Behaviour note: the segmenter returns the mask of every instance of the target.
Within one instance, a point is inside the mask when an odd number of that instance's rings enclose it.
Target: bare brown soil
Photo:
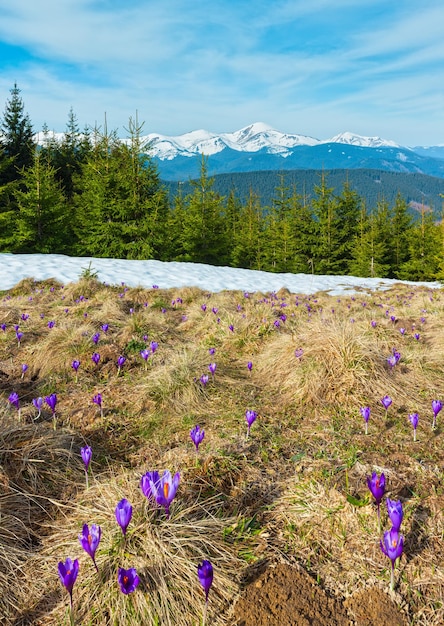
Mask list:
[[[280,564],[268,568],[254,581],[249,584],[234,608],[232,626],[348,626],[352,624],[359,626],[407,626],[407,620],[397,605],[384,591],[375,587],[361,591],[345,600],[331,596],[303,569],[284,564]]]

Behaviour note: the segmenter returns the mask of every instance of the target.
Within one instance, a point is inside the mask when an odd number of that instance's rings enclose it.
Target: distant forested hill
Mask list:
[[[367,169],[337,169],[321,171],[317,170],[262,171],[221,174],[214,176],[214,190],[223,196],[227,196],[233,191],[242,202],[247,198],[251,190],[258,195],[263,206],[270,205],[276,188],[283,184],[291,190],[295,188],[300,197],[313,198],[313,187],[320,184],[322,173],[326,178],[326,186],[334,188],[336,193],[340,193],[344,184],[347,180],[351,187],[364,199],[369,210],[376,206],[378,201],[383,199],[393,205],[398,193],[410,203],[414,212],[414,207],[423,203],[432,208],[436,216],[440,216],[443,200],[440,194],[444,194],[444,179],[416,173],[401,173]],[[190,182],[174,182],[166,181],[165,184],[173,197],[180,189],[183,195],[193,192]]]

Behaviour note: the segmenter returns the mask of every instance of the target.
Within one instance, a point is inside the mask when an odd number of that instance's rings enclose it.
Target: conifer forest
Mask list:
[[[0,120],[0,252],[21,253],[57,253],[69,255],[204,263],[274,272],[282,272],[389,277],[405,280],[442,280],[444,276],[444,224],[425,208],[414,216],[400,193],[393,204],[382,199],[370,207],[346,182],[339,191],[329,186],[328,176],[320,172],[319,181],[308,201],[297,189],[287,185],[284,173],[266,207],[252,190],[246,200],[240,198],[233,189],[226,197],[216,192],[203,155],[201,161],[200,178],[191,182],[191,193],[183,194],[179,184],[173,197],[167,190],[143,140],[142,127],[137,117],[129,119],[124,140],[106,126],[80,129],[74,111],[70,111],[62,139],[56,139],[46,126],[43,130],[43,142],[35,143],[35,133],[19,89],[15,84]]]

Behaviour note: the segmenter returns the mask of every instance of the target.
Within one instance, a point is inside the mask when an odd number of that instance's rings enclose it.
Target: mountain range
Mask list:
[[[423,174],[444,179],[444,145],[407,147],[382,138],[362,136],[347,131],[325,140],[320,140],[306,135],[283,133],[259,121],[230,133],[216,133],[204,130],[196,130],[177,136],[169,136],[153,133],[141,137],[141,141],[158,167],[161,178],[166,181],[185,181],[199,176],[202,155],[206,155],[209,175],[262,171],[303,170],[338,170],[371,169],[391,172]],[[65,136],[61,133],[49,133],[49,138],[59,141]],[[44,143],[44,133],[38,133],[35,138],[40,145]]]
[[[444,145],[425,147],[406,147],[378,137],[367,137],[345,132],[326,140],[321,140],[304,135],[283,133],[259,121],[232,133],[214,133],[204,130],[197,130],[178,136],[168,136],[151,133],[142,138],[149,147],[149,152],[158,165],[163,180],[185,180],[199,175],[201,154],[208,156],[208,170],[210,175],[235,172],[247,172],[265,170],[316,169],[360,169],[367,168],[393,172],[418,173],[444,178]]]

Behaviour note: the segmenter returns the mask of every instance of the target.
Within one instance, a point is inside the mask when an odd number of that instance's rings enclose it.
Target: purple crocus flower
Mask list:
[[[147,361],[150,355],[150,350],[146,349],[141,350],[140,353],[141,356],[144,360],[146,365],[147,363]]]
[[[20,348],[20,344],[22,339],[24,335],[24,333],[17,330],[16,333],[16,338],[18,342],[18,345]]]
[[[38,412],[37,416],[34,418],[35,420],[39,418],[40,417],[43,404],[43,398],[41,397],[37,397],[32,400],[32,402],[34,406]]]
[[[372,320],[371,323],[372,328],[375,328],[377,326],[377,322],[374,320]]]
[[[247,431],[247,440],[248,438],[250,433],[250,429],[257,417],[257,412],[252,410],[246,410],[245,414],[245,418],[247,423],[248,428]]]
[[[101,328],[105,333],[108,331],[109,327],[110,326],[106,323],[102,325]]]
[[[432,429],[436,429],[436,422],[437,416],[442,409],[442,402],[439,400],[433,400],[432,403],[432,409],[434,414],[433,418]]]
[[[198,448],[205,436],[205,430],[201,429],[199,425],[196,425],[190,432],[190,436],[195,446],[196,450],[196,452],[198,452]]]
[[[118,568],[118,581],[121,591],[126,595],[134,592],[138,585],[140,581],[135,568],[123,569],[125,568]]]
[[[116,520],[119,525],[122,529],[123,535],[126,535],[126,531],[132,517],[132,507],[128,500],[124,498],[118,502],[115,510],[115,514]]]
[[[49,321],[48,320],[47,326],[50,330],[51,329],[55,326],[55,321],[53,320]]]
[[[91,338],[94,344],[97,345],[99,341],[100,337],[100,333],[98,332],[97,332],[93,334]]]
[[[385,395],[381,400],[381,402],[385,409],[386,413],[386,418],[388,409],[392,403],[392,400],[390,396],[389,395]]]
[[[54,416],[56,411],[57,397],[58,396],[54,393],[50,394],[50,395],[45,397],[45,401],[46,403],[50,408]]]
[[[413,429],[413,440],[416,441],[416,430],[418,425],[419,419],[419,417],[418,413],[411,413],[413,414],[409,414],[409,421],[411,422]]]
[[[73,587],[77,578],[78,573],[79,569],[79,563],[78,559],[72,560],[68,557],[64,564],[61,560],[58,564],[58,571],[61,582],[64,586],[68,592],[70,597],[70,601],[71,617],[72,615],[72,593]]]
[[[397,531],[400,531],[400,526],[402,522],[403,516],[403,509],[401,501],[394,501],[387,497],[386,502],[388,514],[390,520],[392,524],[392,528]]]
[[[214,347],[210,347],[208,351],[210,355],[214,355],[216,350],[215,349]]]
[[[84,446],[86,447],[82,447],[80,451],[82,459],[84,463],[85,469],[85,473],[86,489],[88,489],[89,485],[88,470],[89,466],[92,456],[92,448],[89,446]]]
[[[217,367],[217,364],[215,363],[210,363],[208,366],[208,368],[213,377],[214,377],[215,372]]]
[[[7,327],[5,323],[2,323],[0,326],[1,330],[5,332]]]
[[[95,559],[95,554],[101,539],[101,527],[93,523],[90,527],[86,524],[83,525],[82,534],[77,535],[80,543],[80,544],[85,551],[91,558],[95,567],[98,573],[98,568]]]
[[[210,561],[204,560],[198,565],[197,572],[199,581],[203,588],[205,593],[205,600],[207,604],[208,598],[209,592],[213,582],[213,567]]]
[[[150,346],[152,354],[154,354],[156,351],[158,347],[158,342],[154,341],[153,340],[150,344]]]
[[[102,418],[103,416],[102,396],[102,394],[100,393],[96,393],[92,398],[92,402],[98,406],[100,410],[101,416]]]
[[[23,379],[25,374],[28,369],[28,365],[26,364],[22,364],[22,373],[21,378]]]
[[[85,466],[85,470],[87,473],[89,466],[92,456],[92,449],[91,447],[87,445],[87,446],[81,448],[80,451],[83,462]]]
[[[249,371],[250,372],[251,372],[253,368],[253,364],[250,360],[249,362],[248,360],[247,367]]]
[[[380,525],[380,504],[384,495],[385,491],[385,476],[383,472],[379,477],[376,472],[373,472],[371,477],[367,477],[367,483],[368,487],[374,498],[377,506],[378,518],[378,528]]]
[[[119,374],[121,370],[121,368],[124,364],[126,361],[126,357],[122,355],[120,356],[119,356],[117,361],[118,373]]]
[[[175,497],[180,480],[180,474],[178,471],[173,478],[169,470],[165,470],[158,482],[150,481],[150,485],[151,491],[158,504],[164,507],[168,519],[169,517],[170,511],[169,511],[171,503]]]
[[[380,541],[380,545],[381,551],[391,560],[391,576],[390,589],[394,591],[394,569],[397,558],[401,557],[403,550],[404,537],[399,534],[398,530],[393,528],[384,533],[383,540]]]
[[[16,407],[17,410],[21,409],[20,408],[19,397],[17,392],[13,392],[10,394],[8,399],[11,404]]]
[[[360,411],[365,423],[365,433],[367,436],[368,432],[368,422],[370,417],[371,411],[370,406],[360,407]]]
[[[304,352],[302,348],[297,348],[294,353],[296,358],[301,359],[303,355],[303,351]]]
[[[201,310],[204,312],[205,312],[207,308],[206,304],[202,304],[201,306]]]
[[[202,376],[201,374],[200,381],[204,388],[205,387],[209,381],[209,376],[207,374],[203,374]]]
[[[73,360],[71,364],[71,366],[74,370],[76,374],[76,382],[78,377],[77,375],[78,371],[78,370],[80,366],[80,361],[78,360]]]
[[[234,332],[234,325],[232,324],[231,323],[228,327],[231,332]]]
[[[160,480],[159,472],[155,471],[149,471],[144,474],[141,478],[140,483],[140,487],[143,494],[149,499],[154,499],[155,497],[151,488],[151,483],[158,484]]]
[[[398,361],[395,355],[393,354],[386,359],[389,366],[391,370],[392,370],[395,365],[396,365]]]
[[[96,352],[94,352],[91,358],[95,365],[99,365],[98,364],[100,360],[100,354]]]

